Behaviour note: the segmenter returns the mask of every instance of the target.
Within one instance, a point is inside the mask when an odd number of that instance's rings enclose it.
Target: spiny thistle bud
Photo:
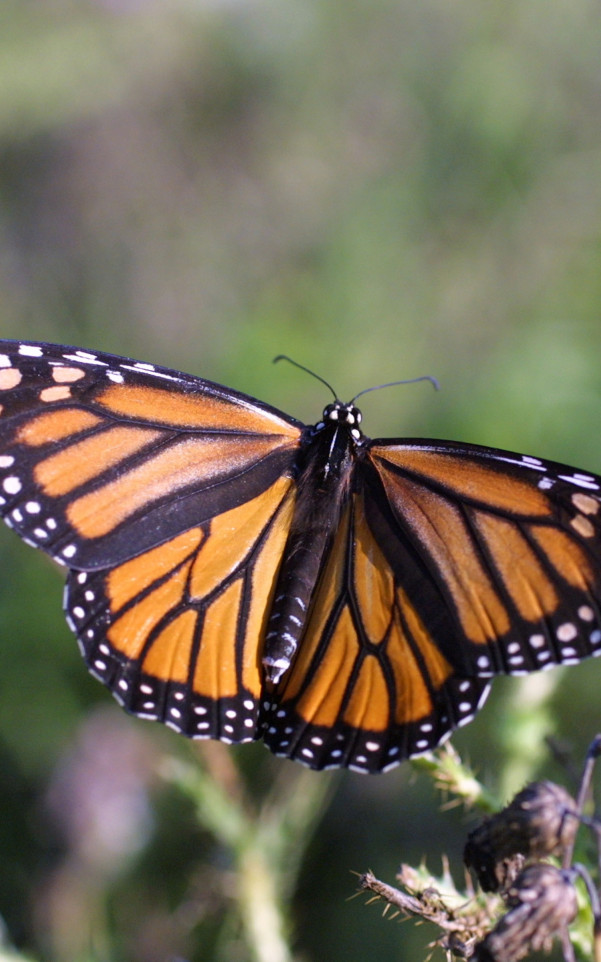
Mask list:
[[[562,787],[548,781],[540,781],[529,785],[516,795],[510,804],[500,812],[483,820],[470,834],[464,850],[464,860],[467,867],[473,869],[483,890],[492,892],[509,887],[521,869],[525,858],[535,859],[562,852],[566,846],[573,842],[578,826],[577,808],[574,800]]]

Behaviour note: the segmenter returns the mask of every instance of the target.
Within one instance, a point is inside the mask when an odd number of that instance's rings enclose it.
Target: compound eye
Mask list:
[[[332,420],[333,421],[339,421],[341,412],[342,406],[339,401],[334,403],[327,405],[324,410],[322,416],[324,421]]]
[[[352,425],[357,425],[361,422],[362,416],[360,410],[353,405],[348,405],[345,409],[345,419],[347,424]]]
[[[353,433],[357,430],[356,427],[361,422],[362,416],[360,410],[352,404],[344,404],[340,401],[336,401],[326,406],[323,412],[323,421],[327,423],[329,421],[340,422],[348,426],[353,429]],[[357,432],[357,436],[360,436],[360,432]]]

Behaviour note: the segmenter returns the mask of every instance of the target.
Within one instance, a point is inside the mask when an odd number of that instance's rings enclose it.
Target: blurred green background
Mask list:
[[[3,0],[0,21],[0,335],[105,350],[186,370],[251,393],[306,421],[316,420],[329,397],[318,383],[271,358],[283,351],[330,380],[343,399],[378,383],[425,374],[437,375],[442,392],[420,385],[372,393],[363,399],[365,430],[370,435],[448,437],[521,451],[601,471],[601,18],[590,0],[343,0],[88,0]],[[166,755],[189,759],[197,751],[169,730],[127,718],[87,673],[60,611],[61,574],[4,529],[0,538],[0,896],[7,957],[10,945],[36,960],[246,960],[248,953],[229,908],[237,893],[228,849],[194,817],[189,799],[158,773]],[[329,802],[313,834],[298,839],[299,875],[286,897],[291,948],[298,962],[420,959],[430,933],[382,920],[379,907],[352,900],[356,873],[369,868],[392,883],[399,861],[417,861],[424,852],[436,872],[445,849],[459,878],[464,815],[444,810],[430,783],[406,765],[384,777],[308,775],[329,787]],[[508,792],[531,772],[558,773],[542,741],[552,733],[580,755],[601,724],[601,666],[595,663],[527,681],[501,680],[482,715],[454,739],[489,782]],[[272,783],[296,767],[254,746],[216,758],[233,760],[248,795],[258,806]]]

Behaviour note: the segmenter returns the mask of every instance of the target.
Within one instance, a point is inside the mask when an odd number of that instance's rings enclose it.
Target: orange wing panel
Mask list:
[[[362,621],[369,638],[373,644],[380,644],[389,630],[392,609],[394,602],[394,580],[389,566],[380,548],[376,542],[368,526],[362,507],[362,502],[358,502],[355,512],[354,579],[354,590],[361,614]]]
[[[200,599],[205,597],[229,577],[241,561],[255,545],[271,516],[276,512],[292,485],[291,479],[282,476],[270,488],[251,500],[218,516],[211,521],[210,538],[204,549],[199,552],[192,570],[190,591],[193,598]],[[278,556],[274,561],[274,569],[278,569],[291,517],[292,501],[287,517],[277,525],[282,535],[277,544]]]
[[[383,471],[381,475],[389,499],[396,512],[411,529],[416,540],[431,557],[453,598],[465,634],[472,642],[482,644],[495,639],[509,629],[510,618],[477,552],[460,511],[444,498],[411,481]]]
[[[34,478],[47,496],[60,497],[99,475],[99,469],[104,470],[118,464],[128,457],[139,452],[162,437],[163,431],[125,426],[116,426],[72,444],[61,451],[39,462],[34,471]]]
[[[191,564],[191,560],[181,567],[168,579],[142,598],[132,607],[128,609],[111,624],[107,632],[108,639],[116,649],[129,658],[139,658],[151,632],[165,616],[181,605],[186,585],[187,575]]]
[[[382,665],[373,655],[367,655],[363,660],[357,677],[353,685],[350,698],[344,712],[343,718],[345,723],[356,728],[379,732],[385,731],[389,726],[392,712],[391,693],[383,674]]]
[[[426,482],[430,481],[450,489],[457,498],[472,499],[477,502],[482,500],[482,492],[486,492],[486,504],[498,510],[521,515],[548,517],[551,512],[550,502],[544,494],[532,485],[512,478],[509,483],[507,477],[492,469],[478,464],[475,460],[411,447],[388,445],[384,447],[375,445],[371,450],[373,457],[389,462],[418,475]]]
[[[403,588],[399,586],[398,591],[398,601],[399,609],[403,614],[407,625],[407,629],[419,651],[431,684],[437,691],[453,673],[453,668],[445,658],[432,638],[422,620],[412,604]],[[401,664],[404,660],[404,653],[398,660]],[[389,656],[392,661],[392,656],[389,650]]]
[[[594,581],[594,575],[590,563],[582,549],[565,533],[553,528],[532,526],[532,535],[541,546],[550,562],[562,578],[575,588],[588,592]]]
[[[159,580],[178,566],[198,549],[204,536],[200,528],[193,528],[176,537],[170,541],[140,555],[109,571],[106,580],[106,589],[112,613],[116,613],[128,602],[143,592],[154,582]]]
[[[201,485],[223,474],[225,464],[231,472],[236,469],[240,471],[273,451],[277,446],[272,439],[225,437],[219,438],[187,438],[154,455],[152,460],[135,466],[124,475],[73,501],[67,512],[69,521],[80,535],[89,538],[97,538],[108,533],[138,510],[165,496],[172,496],[180,489],[196,484]]]
[[[483,512],[475,512],[475,522],[484,536],[487,549],[491,555],[506,588],[522,617],[531,621],[536,621],[552,613],[557,607],[559,599],[556,590],[530,546],[514,523]]]
[[[122,385],[111,385],[96,395],[95,401],[110,412],[135,420],[158,422],[177,429],[211,431],[236,431],[254,435],[261,434],[280,435],[294,441],[298,440],[300,432],[298,428],[279,418],[276,414],[262,408],[208,395],[188,394],[150,387]]]
[[[239,681],[237,668],[236,643],[242,593],[242,577],[234,581],[225,590],[206,610],[202,632],[199,652],[197,657],[193,682],[193,692],[214,698],[219,697],[234,697],[239,692]],[[255,683],[251,690],[255,693],[259,688],[259,670],[257,665]]]
[[[58,410],[42,413],[29,420],[19,428],[16,434],[16,442],[35,447],[61,440],[77,434],[106,422],[95,414],[76,408],[65,408]]]
[[[340,614],[330,641],[321,658],[315,664],[309,678],[299,677],[294,685],[295,665],[292,671],[291,688],[303,686],[303,690],[295,709],[301,717],[312,724],[332,727],[340,717],[346,694],[349,689],[352,672],[360,652],[356,630],[353,625],[349,610],[346,606]]]
[[[188,681],[194,638],[198,617],[196,612],[189,609],[178,616],[154,639],[142,663],[143,671],[160,679],[184,684]]]

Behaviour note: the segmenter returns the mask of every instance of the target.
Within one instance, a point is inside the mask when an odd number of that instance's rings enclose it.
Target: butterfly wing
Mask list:
[[[50,345],[0,342],[0,513],[23,538],[70,568],[66,596],[67,614],[89,666],[132,712],[161,720],[188,735],[238,741],[256,737],[259,725],[271,749],[317,768],[346,765],[362,771],[380,771],[434,746],[456,726],[469,721],[486,695],[488,677],[499,672],[522,673],[557,663],[569,664],[601,651],[599,600],[601,479],[557,464],[483,448],[446,442],[380,441],[359,443],[350,482],[341,493],[342,516],[331,541],[293,664],[265,701],[261,656],[265,628],[294,511],[297,461],[304,426],[270,407],[206,381],[126,359]]]
[[[484,679],[460,677],[434,641],[405,584],[388,561],[369,521],[365,502],[370,496],[365,489],[356,491],[349,500],[323,572],[307,626],[292,666],[275,691],[271,711],[265,721],[265,741],[276,754],[290,756],[314,768],[345,766],[364,773],[389,769],[405,758],[420,754],[435,746],[458,725],[469,722],[489,690]],[[387,537],[395,537],[390,528]]]
[[[198,378],[117,357],[51,345],[0,342],[0,510],[6,522],[28,541],[71,569],[65,598],[68,615],[90,669],[108,685],[127,709],[162,720],[191,735],[240,740],[253,737],[261,686],[260,661],[264,622],[277,576],[294,503],[293,466],[302,425],[266,405]]]
[[[391,564],[407,578],[407,567],[396,547],[402,542],[410,544],[423,576],[411,592],[440,650],[460,672],[485,677],[499,673],[521,674],[556,664],[574,664],[585,656],[601,653],[600,609],[601,605],[601,478],[556,463],[472,445],[428,441],[420,442],[372,442],[369,459],[381,483],[397,540],[381,542]]]
[[[264,738],[273,750],[317,768],[344,765],[363,771],[383,771],[405,758],[431,749],[454,728],[471,720],[487,694],[487,679],[498,673],[521,674],[558,663],[571,664],[601,651],[599,572],[601,568],[600,531],[601,480],[554,463],[475,446],[429,441],[371,441],[356,466],[354,490],[332,548],[296,659],[275,693]]]
[[[233,743],[256,738],[257,718],[263,683],[261,659],[265,627],[295,502],[291,478],[281,477],[262,493],[116,566],[88,571],[70,571],[64,600],[69,623],[76,634],[89,669],[111,689],[124,708],[140,716],[164,722],[191,738],[212,737]]]

